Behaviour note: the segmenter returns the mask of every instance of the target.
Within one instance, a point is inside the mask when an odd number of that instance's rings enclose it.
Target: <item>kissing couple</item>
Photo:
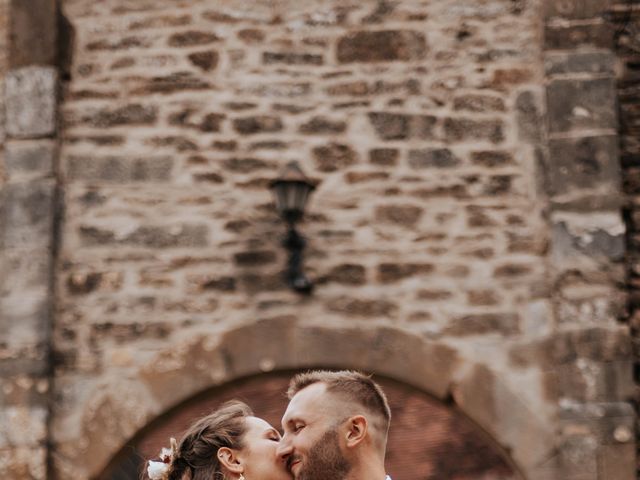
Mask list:
[[[247,404],[234,400],[223,404],[219,409],[195,422],[178,442],[171,438],[171,448],[163,448],[159,461],[148,461],[147,475],[150,480],[389,480],[385,473],[384,461],[390,418],[390,411],[387,399],[380,386],[368,376],[356,371],[333,371],[317,370],[296,375],[291,379],[287,393],[289,403],[282,418],[283,435],[263,419],[255,417]]]

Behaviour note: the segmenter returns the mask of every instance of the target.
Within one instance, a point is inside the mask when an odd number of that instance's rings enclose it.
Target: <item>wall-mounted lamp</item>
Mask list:
[[[306,243],[303,237],[297,232],[295,227],[296,223],[302,219],[307,201],[311,193],[315,189],[316,183],[307,178],[296,161],[287,164],[278,178],[271,182],[270,188],[274,195],[277,210],[281,218],[287,223],[288,231],[283,244],[289,253],[288,266],[286,273],[286,278],[291,288],[298,292],[307,294],[311,292],[314,284],[302,273],[303,253]]]

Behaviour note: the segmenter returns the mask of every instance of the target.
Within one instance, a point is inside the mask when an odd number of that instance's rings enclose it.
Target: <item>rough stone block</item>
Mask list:
[[[434,270],[434,265],[422,263],[383,263],[377,266],[377,279],[379,282],[387,284],[392,283],[414,276],[423,276],[432,273]]]
[[[124,106],[112,107],[106,107],[82,116],[82,121],[93,127],[100,128],[106,128],[118,126],[145,125],[151,125],[157,120],[157,107],[139,104],[129,104]]]
[[[485,112],[505,111],[506,107],[503,98],[488,95],[474,94],[467,94],[459,96],[454,99],[454,110],[460,110],[487,113]]]
[[[57,150],[55,142],[51,140],[40,140],[38,141],[10,141],[5,144],[5,168],[8,175],[11,180],[20,179],[31,179],[35,177],[47,177],[53,175],[55,167]]]
[[[47,289],[50,282],[52,263],[52,257],[50,252],[46,249],[39,248],[31,249],[18,248],[20,249],[8,249],[4,251],[0,260],[0,297],[10,296],[12,292],[25,292],[34,289]]]
[[[357,298],[346,296],[341,296],[336,298],[331,299],[327,302],[326,307],[329,311],[350,317],[361,317],[370,319],[377,318],[392,318],[396,315],[398,308],[397,304],[388,300],[377,298]]]
[[[47,342],[49,329],[50,313],[49,288],[45,288],[33,289],[24,292],[18,291],[11,292],[10,296],[4,297],[0,303],[0,315],[2,319],[0,326],[0,339],[10,339],[10,347],[15,350],[24,347],[35,347]],[[43,362],[47,359],[43,357]]]
[[[593,193],[602,192],[607,195],[620,190],[621,176],[621,170],[618,157],[618,137],[613,135],[593,137],[595,136],[572,138],[558,138],[549,140],[549,158],[546,175],[548,179],[547,184],[548,193],[552,195],[561,195],[576,189],[593,189]]]
[[[515,103],[518,128],[518,135],[520,140],[536,143],[541,141],[541,125],[543,125],[543,119],[539,107],[540,104],[533,92],[526,91],[519,94]]]
[[[55,210],[55,180],[42,180],[13,184],[7,184],[0,193],[0,248],[21,248],[39,246],[46,248],[50,248]]]
[[[299,131],[306,134],[334,134],[343,133],[347,128],[346,122],[339,120],[334,120],[324,117],[318,116],[312,118],[300,126]]]
[[[9,27],[10,35],[9,63],[12,68],[18,68],[31,65],[55,65],[57,61],[58,50],[57,33],[58,21],[57,2],[53,0],[32,0],[28,2],[20,0],[10,0],[10,16]]]
[[[375,210],[375,215],[376,221],[395,224],[408,227],[413,227],[420,219],[423,213],[423,208],[412,205],[386,205],[382,206],[378,206]]]
[[[598,463],[602,479],[630,480],[636,480],[636,446],[632,443],[628,443],[617,445],[605,445],[600,448],[598,454]]]
[[[599,447],[600,451],[598,462],[609,462],[611,458],[606,458],[610,453],[623,451],[627,447],[634,447],[635,413],[631,404],[614,400],[613,402],[593,402],[585,403],[565,402],[559,411],[559,424],[563,433],[568,436],[578,433],[589,436]],[[605,476],[604,479],[615,478],[627,478],[615,476]],[[626,469],[629,464],[623,461]],[[607,468],[614,468],[610,464]]]
[[[239,133],[245,135],[264,133],[271,133],[281,131],[283,128],[283,124],[280,117],[265,115],[258,116],[254,116],[234,119],[233,123],[234,129]]]
[[[331,172],[343,169],[358,162],[358,153],[348,145],[333,143],[329,143],[331,144],[314,147],[312,153],[316,167],[320,172]]]
[[[334,282],[343,285],[361,285],[365,283],[366,279],[366,268],[361,265],[348,263],[344,263],[333,267],[321,281],[322,283],[329,282]]]
[[[3,478],[12,479],[46,480],[47,476],[47,449],[39,445],[26,445],[24,446],[14,446],[11,448],[0,450],[0,474]]]
[[[13,70],[8,73],[5,86],[6,98],[5,106],[6,110],[6,128],[8,136],[16,138],[32,138],[55,135],[56,130],[56,120],[58,79],[57,70],[52,67],[41,67],[33,66]]]
[[[174,47],[189,47],[209,44],[221,40],[218,36],[211,32],[207,31],[190,30],[185,32],[176,33],[170,36],[168,40],[168,45]]]
[[[217,51],[202,51],[200,52],[195,52],[188,55],[188,58],[191,63],[199,68],[204,71],[207,72],[216,68],[218,64],[219,60],[219,55]]]
[[[417,139],[428,140],[434,138],[434,131],[437,121],[436,117],[428,115],[412,115],[384,112],[370,112],[369,119],[378,137],[383,140],[401,140],[413,138]]]
[[[79,180],[93,182],[119,183],[142,182],[161,182],[170,180],[174,162],[173,158],[164,156],[156,157],[134,158],[110,156],[105,157],[79,156],[69,156],[66,162],[67,178],[71,180]]]
[[[603,14],[611,2],[610,0],[565,0],[561,1],[555,0],[545,0],[544,5],[544,15],[547,20],[556,18],[572,20],[600,19]]]
[[[422,149],[420,150],[410,150],[408,156],[408,162],[411,167],[415,169],[432,168],[449,168],[454,167],[460,164],[460,159],[453,154],[449,149]]]
[[[380,166],[393,166],[397,164],[398,158],[400,153],[398,149],[380,148],[369,150],[369,163]]]
[[[616,56],[611,52],[550,52],[545,55],[544,63],[546,75],[585,73],[592,74],[604,74],[615,75]]]
[[[550,132],[555,133],[573,131],[583,129],[617,129],[616,93],[615,80],[612,76],[611,78],[583,79],[552,79],[547,88],[547,107]]]
[[[517,334],[520,330],[519,322],[520,320],[518,315],[514,313],[506,313],[499,312],[495,313],[490,313],[472,314],[452,319],[449,323],[443,330],[443,334],[459,337],[464,337],[477,335],[496,334],[500,334],[506,336]]]
[[[391,30],[384,31],[361,31],[351,33],[339,39],[337,46],[337,58],[339,63],[405,61],[418,60],[426,56],[427,46],[425,36],[421,33],[413,31]]]
[[[625,243],[624,239],[625,227],[620,216],[619,212],[599,212],[598,216],[580,215],[562,215],[558,213],[554,215],[552,230],[552,255],[556,262],[556,267],[583,256],[593,260],[608,259],[612,261],[618,261],[623,258],[625,251]]]
[[[322,55],[307,53],[285,52],[263,52],[263,63],[268,65],[273,64],[298,65],[312,65],[316,66],[324,64],[324,59]]]
[[[46,442],[47,426],[47,410],[44,408],[30,408],[26,405],[22,406],[8,407],[0,409],[0,424],[4,425],[0,433],[0,451],[15,445],[25,445],[30,446]]]
[[[469,118],[447,118],[444,122],[444,126],[445,140],[453,142],[483,140],[487,140],[493,143],[498,143],[504,140],[504,126],[502,121],[497,119],[481,120],[477,120]]]
[[[591,47],[611,49],[613,45],[614,27],[606,22],[599,21],[595,21],[590,24],[566,25],[564,23],[555,25],[549,25],[545,26],[544,41],[545,50],[573,50],[579,47]]]
[[[115,245],[119,244],[136,246],[148,248],[205,247],[208,243],[208,236],[209,230],[208,225],[202,224],[185,223],[176,225],[143,225],[123,236],[119,236],[115,231],[91,226],[80,226],[79,233],[81,240],[85,246]]]

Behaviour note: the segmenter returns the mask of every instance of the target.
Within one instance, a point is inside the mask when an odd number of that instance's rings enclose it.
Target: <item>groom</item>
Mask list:
[[[326,371],[321,370],[298,374],[291,379],[287,394],[290,402],[282,419],[284,433],[277,454],[284,461],[295,480],[385,480],[384,460],[390,417],[390,409],[384,392],[370,377],[354,371]]]

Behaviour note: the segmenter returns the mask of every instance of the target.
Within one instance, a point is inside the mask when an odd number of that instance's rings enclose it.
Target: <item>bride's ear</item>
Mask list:
[[[217,457],[221,465],[230,472],[237,474],[243,474],[244,468],[238,456],[236,451],[230,448],[226,447],[220,447],[217,453]]]

